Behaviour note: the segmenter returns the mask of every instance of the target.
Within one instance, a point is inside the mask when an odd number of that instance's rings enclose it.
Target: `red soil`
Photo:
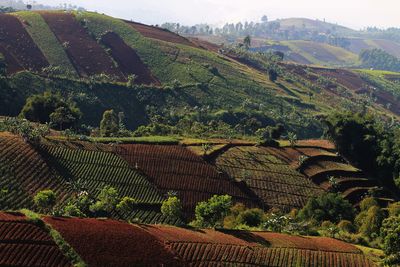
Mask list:
[[[109,220],[83,219],[73,218],[69,219],[65,218],[59,218],[47,217],[43,219],[59,232],[89,266],[120,266],[179,266],[178,261],[171,252],[160,242],[153,236],[141,228],[125,223]]]
[[[21,191],[10,194],[7,202],[12,204],[10,208],[21,207],[30,207],[31,203],[29,198],[26,196],[34,196],[39,191],[47,189],[50,189],[57,193],[58,199],[60,201],[67,197],[68,191],[68,185],[52,171],[35,149],[30,145],[22,140],[20,137],[11,135],[0,135],[0,157],[4,165],[10,167],[13,175],[11,183],[20,187]]]
[[[72,266],[59,249],[49,234],[41,228],[26,220],[26,218],[21,215],[13,215],[9,213],[0,213],[0,266],[7,266]]]
[[[132,167],[138,168],[146,174],[158,188],[165,192],[172,190],[177,191],[184,205],[184,211],[189,214],[193,212],[195,207],[198,202],[206,200],[215,195],[227,194],[232,196],[235,201],[241,202],[249,206],[257,206],[254,197],[249,196],[245,188],[242,187],[217,172],[213,166],[205,162],[203,159],[184,147],[179,145],[138,145],[120,145],[117,150],[117,153],[127,160]]]
[[[67,48],[66,49],[67,54],[78,71],[81,76],[90,76],[103,73],[111,76],[115,76],[118,80],[124,80],[124,76],[114,64],[111,59],[97,42],[91,38],[82,26],[77,22],[72,14],[65,13],[45,12],[41,12],[41,14],[61,44],[65,44]]]
[[[11,73],[21,70],[21,67],[27,70],[31,69],[35,71],[40,71],[49,64],[43,54],[26,31],[20,21],[15,16],[6,14],[0,14],[0,48],[1,46],[0,52],[3,53],[7,61],[8,67],[8,72]],[[7,49],[7,53],[3,51]]]
[[[218,52],[221,47],[221,46],[198,38],[190,37],[192,38],[188,38],[191,42],[197,45],[197,46],[210,51],[217,52]]]
[[[330,238],[319,238],[295,236],[268,232],[253,232],[222,230],[218,231],[210,230],[192,230],[179,228],[168,226],[158,226],[142,225],[141,227],[170,246],[180,257],[188,262],[190,266],[237,265],[278,266],[320,266],[324,265],[333,266],[374,266],[355,246]]]
[[[111,50],[111,54],[114,59],[118,64],[119,68],[123,73],[127,77],[132,74],[137,75],[137,82],[141,84],[160,84],[160,82],[153,76],[151,72],[147,67],[142,61],[136,52],[121,39],[118,35],[113,32],[109,32],[102,36],[101,42]]]
[[[191,46],[194,47],[199,48],[199,46],[190,41],[186,38],[174,33],[164,29],[156,27],[146,25],[139,23],[127,21],[124,21],[127,23],[141,34],[146,37],[163,41],[174,43]]]

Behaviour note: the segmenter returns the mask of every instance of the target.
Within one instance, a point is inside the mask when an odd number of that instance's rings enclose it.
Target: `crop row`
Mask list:
[[[121,145],[116,151],[133,166],[138,168],[144,172],[153,182],[156,186],[165,192],[172,190],[177,191],[183,202],[185,212],[193,212],[195,206],[198,202],[206,200],[215,194],[229,194],[237,201],[244,202],[244,204],[254,204],[252,199],[242,187],[222,175],[211,165],[206,162],[201,158],[183,146],[175,145],[162,146],[158,145]]]
[[[46,189],[51,189],[56,192],[60,199],[63,200],[69,192],[65,182],[51,170],[41,156],[32,146],[25,142],[21,138],[14,136],[0,136],[0,155],[2,171],[4,176],[1,182],[2,189],[6,189],[9,191],[6,195],[3,203],[9,208],[20,208],[24,207],[28,208],[32,208],[32,201],[31,197],[41,190]]]
[[[344,266],[374,266],[362,254],[342,253],[318,251],[289,248],[259,248],[261,247],[250,248],[246,246],[228,245],[213,244],[191,243],[180,243],[173,243],[172,247],[174,251],[192,266],[211,266],[223,264],[229,265],[242,266],[254,265],[257,266]]]
[[[60,172],[66,180],[80,181],[85,188],[90,192],[94,194],[98,193],[100,189],[107,185],[113,186],[119,191],[121,196],[128,196],[133,198],[142,203],[159,203],[163,200],[155,187],[141,174],[128,166],[128,165],[123,159],[112,153],[106,152],[62,148],[54,146],[43,146],[48,154],[50,160],[54,162]]]
[[[61,252],[48,233],[38,226],[20,218],[20,216],[15,216],[8,214],[0,216],[4,220],[0,221],[0,266],[7,266],[72,266]]]

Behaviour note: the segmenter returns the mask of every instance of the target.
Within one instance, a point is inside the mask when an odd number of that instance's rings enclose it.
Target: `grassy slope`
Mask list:
[[[349,65],[351,66],[356,65],[359,63],[357,55],[351,52],[339,47],[333,46],[326,44],[309,41],[285,41],[280,43],[284,44],[282,45],[287,45],[293,51],[298,53],[314,64],[319,65]],[[335,61],[328,62],[319,56],[318,53],[314,54],[309,52],[311,50],[319,50],[332,55],[335,57]]]
[[[20,11],[22,12],[12,13],[16,16],[22,21],[25,28],[29,34],[45,56],[46,58],[52,66],[61,66],[73,75],[77,76],[76,70],[71,63],[65,51],[40,14],[32,12],[28,12]]]

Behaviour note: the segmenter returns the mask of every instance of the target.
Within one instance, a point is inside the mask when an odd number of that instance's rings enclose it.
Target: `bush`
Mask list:
[[[337,226],[340,230],[344,232],[353,233],[355,230],[355,228],[351,221],[347,220],[341,220],[338,224]]]
[[[258,227],[262,222],[263,217],[264,213],[261,209],[255,208],[251,209],[248,209],[242,212],[238,215],[238,221],[242,224],[244,224],[250,227]]]
[[[387,256],[386,264],[387,263],[391,265],[400,264],[400,216],[391,216],[383,221],[381,229],[381,236],[383,239],[383,247],[384,251]]]
[[[389,213],[389,216],[400,216],[400,202],[394,202],[396,203],[391,203],[388,207],[387,209]]]
[[[200,202],[196,205],[195,212],[195,220],[192,224],[199,227],[213,227],[222,226],[222,222],[224,218],[228,213],[232,205],[232,197],[228,195],[215,195],[207,201]]]
[[[371,197],[366,197],[368,198],[364,198],[360,203],[360,210],[363,211],[368,211],[371,207],[376,206],[378,206],[378,203],[375,198]]]
[[[85,214],[78,208],[76,204],[72,203],[68,203],[64,208],[63,210],[63,214],[64,216],[79,217],[85,217]]]
[[[51,190],[45,190],[38,192],[34,197],[34,202],[41,212],[43,212],[47,213],[51,211],[51,209],[55,206],[56,202],[56,194]]]
[[[130,197],[125,197],[116,205],[117,210],[126,213],[130,213],[133,211],[134,211],[138,204],[138,202],[134,199]]]
[[[181,218],[182,216],[182,205],[180,199],[176,196],[169,196],[167,200],[163,201],[161,208],[161,211],[163,215],[168,217],[172,219],[173,220],[177,220]]]
[[[111,212],[115,209],[118,202],[118,191],[114,188],[110,186],[105,186],[101,191],[98,196],[96,202],[90,206],[90,211],[94,213],[94,215],[102,217],[103,216],[109,216]]]
[[[114,111],[115,110],[108,110],[104,112],[103,117],[100,123],[100,133],[102,137],[110,137],[117,136],[117,135],[119,131],[119,127],[118,118]]]
[[[372,238],[378,234],[380,234],[379,233],[384,216],[383,211],[377,206],[373,206],[371,207],[370,207],[365,216],[359,229],[360,233],[370,238]]]
[[[355,211],[352,205],[347,200],[343,199],[341,195],[334,193],[327,193],[329,194],[324,194],[318,197],[311,198],[299,213],[299,218],[305,220],[315,219],[316,221],[321,222],[328,220],[332,222],[337,223],[341,220],[352,220],[354,217]]]

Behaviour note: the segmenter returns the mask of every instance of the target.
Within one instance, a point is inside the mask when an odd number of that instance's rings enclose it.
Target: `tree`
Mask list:
[[[309,199],[306,205],[301,209],[299,213],[299,217],[304,220],[311,220],[313,219],[319,222],[328,221],[332,222],[337,223],[341,220],[349,220],[351,221],[354,217],[355,211],[351,203],[344,199],[343,199],[341,195],[334,193],[328,193],[320,196]]]
[[[60,94],[55,94],[49,91],[47,91],[42,94],[33,95],[28,98],[20,114],[20,115],[30,121],[37,122],[42,124],[51,122],[54,127],[62,130],[74,126],[78,122],[82,115],[80,111],[73,102],[68,102],[63,99]]]
[[[384,251],[387,256],[386,263],[391,266],[396,266],[396,264],[400,264],[400,216],[391,216],[384,220],[382,224],[381,231],[381,236],[383,240],[383,245]]]
[[[45,190],[38,192],[34,197],[34,202],[41,212],[43,212],[47,213],[51,211],[51,209],[55,206],[56,202],[56,194],[51,190]]]
[[[261,209],[255,208],[251,209],[247,209],[242,212],[238,215],[238,221],[242,224],[244,224],[250,227],[258,227],[262,222],[263,217],[264,213]]]
[[[6,74],[7,65],[4,57],[0,52],[0,76],[2,76]]]
[[[67,106],[61,106],[57,108],[56,107],[55,111],[50,114],[50,125],[55,128],[61,130],[68,129],[75,125],[78,122],[82,115],[79,109],[75,107]]]
[[[120,211],[128,214],[135,210],[136,207],[137,209],[138,201],[130,197],[124,197],[118,204],[116,207],[118,211],[119,210]]]
[[[163,201],[161,208],[161,211],[163,215],[175,221],[181,219],[182,215],[182,205],[180,199],[176,196],[169,196],[167,200]]]
[[[103,113],[103,117],[100,123],[100,130],[101,136],[108,137],[116,136],[117,135],[119,131],[118,118],[114,111],[115,110],[107,110]]]
[[[244,39],[243,43],[244,45],[247,50],[251,47],[251,38],[248,34]]]
[[[115,209],[117,204],[118,204],[118,191],[114,188],[110,186],[105,186],[100,192],[95,203],[90,206],[90,211],[94,213],[95,215],[104,216],[109,216],[111,212]]]
[[[267,15],[263,15],[261,18],[262,23],[267,23],[268,22],[268,18]]]
[[[215,195],[207,201],[200,202],[196,205],[195,212],[195,218],[194,225],[201,227],[214,227],[221,226],[224,218],[228,213],[232,205],[232,197],[228,195]]]

